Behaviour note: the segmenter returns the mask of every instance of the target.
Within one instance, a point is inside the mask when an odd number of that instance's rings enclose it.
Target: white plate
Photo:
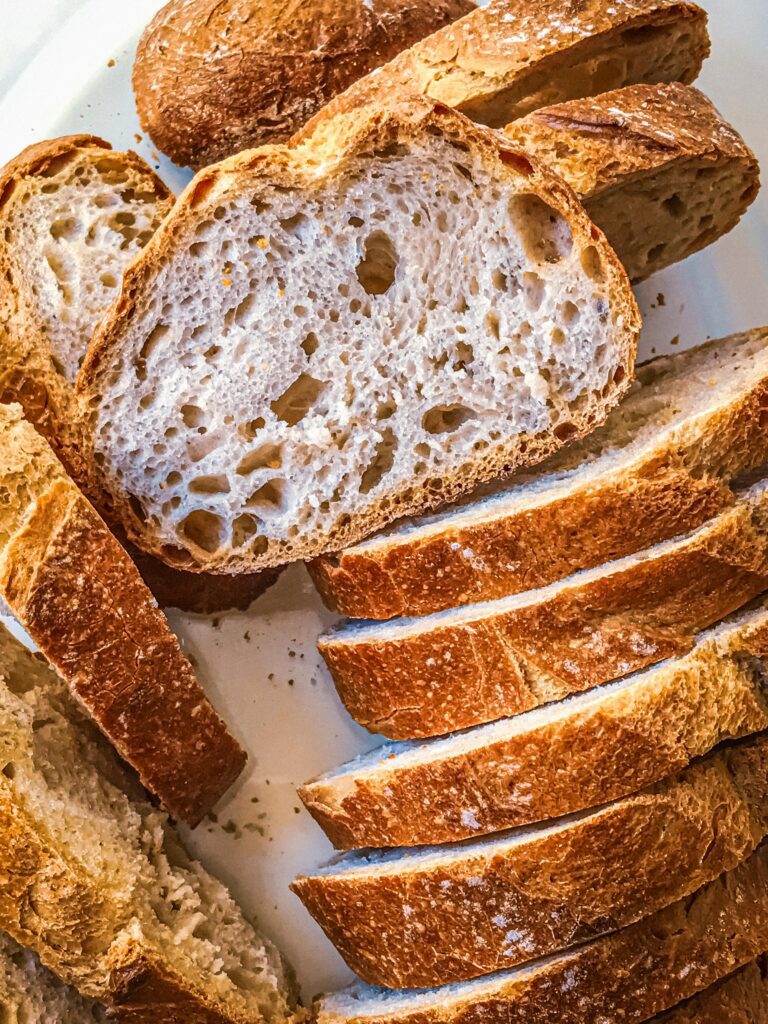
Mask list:
[[[255,915],[296,966],[305,996],[346,983],[351,975],[287,887],[297,872],[311,870],[331,854],[331,847],[298,803],[296,785],[378,743],[353,724],[343,710],[313,644],[319,632],[333,617],[322,608],[302,568],[294,567],[246,613],[222,615],[218,621],[171,612],[170,617],[213,700],[251,753],[248,771],[218,811],[218,823],[204,823],[189,840],[209,868],[228,883],[246,911]],[[36,56],[0,105],[0,164],[34,141],[83,130],[103,136],[117,148],[135,148],[154,165],[172,188],[179,190],[190,176],[156,155],[149,140],[137,141],[138,126],[130,85],[130,65],[138,33],[161,4],[158,0],[89,0]],[[739,228],[712,248],[644,284],[638,291],[646,322],[640,355],[668,351],[673,338],[681,347],[768,322],[768,193],[760,197]],[[765,0],[704,0],[710,12],[714,52],[699,83],[768,165],[768,130],[763,103],[768,87],[765,59]]]

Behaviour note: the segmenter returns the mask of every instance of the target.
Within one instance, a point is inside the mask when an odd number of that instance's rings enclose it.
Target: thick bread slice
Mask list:
[[[505,133],[512,141],[549,163],[577,192],[593,220],[605,233],[633,281],[639,281],[703,248],[732,229],[759,192],[759,166],[752,151],[699,90],[676,83],[652,86],[640,85],[543,109],[507,126]]]
[[[548,460],[536,474],[520,476],[474,500],[429,517],[408,521],[338,554],[316,560],[310,569],[327,604],[350,616],[383,619],[398,615],[423,615],[475,601],[498,598],[548,584],[583,569],[627,555],[699,525],[733,502],[733,479],[765,462],[765,410],[768,405],[768,328],[760,328],[640,365],[631,393],[596,432]]]
[[[761,957],[667,1013],[656,1019],[657,1024],[766,1024],[768,1020],[768,958]]]
[[[73,989],[63,984],[49,971],[41,965],[36,955],[20,947],[8,936],[0,935],[0,1020],[5,1024],[106,1024],[107,1018],[104,1008],[90,1000],[83,998]]]
[[[768,729],[768,608],[762,604],[701,635],[690,654],[562,702],[438,740],[385,745],[304,785],[299,791],[302,800],[337,848],[390,847],[452,842],[574,812],[625,796],[678,770],[724,741]]]
[[[657,785],[597,810],[476,842],[412,850],[347,854],[316,874],[299,878],[292,886],[351,968],[366,982],[394,988],[425,987],[468,979],[560,950],[632,923],[692,892],[749,857],[768,832],[768,738],[762,736],[715,753]]]
[[[768,901],[764,900],[768,879],[768,849],[764,845],[745,863],[677,903],[615,933],[599,938],[570,952],[477,980],[428,990],[397,992],[371,988],[359,983],[339,993],[321,998],[316,1005],[317,1024],[472,1024],[481,1020],[486,1024],[595,1024],[599,1021],[639,1024],[681,1002],[746,964],[768,949]]]
[[[0,926],[19,943],[36,951],[47,966],[86,995],[114,1009],[119,1019],[144,1024],[277,1024],[292,1018],[291,982],[278,953],[247,921],[224,887],[188,856],[164,814],[150,805],[134,781],[72,700],[63,681],[2,628],[0,632],[0,822]]]
[[[195,825],[239,775],[246,756],[207,699],[177,641],[130,559],[68,476],[41,435],[23,417],[18,405],[0,405],[0,595],[121,755],[172,814]]]
[[[28,147],[0,171],[0,401],[19,401],[30,421],[42,431],[78,481],[78,429],[72,405],[76,374],[96,324],[119,291],[125,266],[142,249],[172,205],[173,197],[148,165],[133,152],[114,153],[107,142],[87,134],[54,139]],[[126,544],[143,577],[163,607],[171,605],[198,612],[246,607],[275,580],[275,573],[230,579],[187,573],[170,567]]]
[[[768,477],[737,493],[735,504],[693,532],[538,590],[420,618],[367,623],[351,621],[320,637],[320,650],[329,667],[341,699],[356,722],[396,740],[439,735],[513,715],[588,689],[690,650],[697,633],[748,602],[768,587]]]
[[[98,329],[78,382],[90,422],[94,485],[143,549],[198,569],[239,572],[315,555],[357,539],[400,515],[434,505],[515,467],[535,461],[600,423],[629,386],[640,319],[626,276],[608,245],[559,178],[460,115],[417,98],[393,99],[390,105],[373,104],[323,121],[304,144],[254,150],[200,173],[126,276],[122,297]]]
[[[586,0],[575,5],[572,0],[542,0],[533,6],[526,0],[495,0],[412,46],[388,64],[359,81],[325,107],[299,134],[310,134],[321,119],[333,116],[339,108],[365,103],[387,91],[401,88],[418,91],[432,100],[453,107],[476,121],[499,128],[541,107],[633,84],[695,80],[710,49],[706,14],[697,4],[678,0]]]

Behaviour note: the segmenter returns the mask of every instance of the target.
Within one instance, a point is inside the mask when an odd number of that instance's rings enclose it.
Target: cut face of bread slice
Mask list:
[[[397,740],[443,734],[513,715],[610,681],[690,650],[697,633],[751,600],[768,587],[768,478],[736,494],[736,504],[693,532],[538,590],[420,618],[377,623],[349,622],[320,638],[320,649],[347,710],[361,725]]]
[[[75,378],[95,326],[120,290],[124,268],[144,246],[172,205],[173,197],[152,170],[136,153],[114,153],[105,141],[80,134],[34,144],[0,170],[0,401],[19,401],[28,419],[44,434],[78,481],[79,441],[76,419],[72,404]],[[145,581],[162,606],[175,605],[191,611],[204,612],[247,606],[275,580],[275,574],[243,576],[236,580],[217,579],[172,569],[126,544]]]
[[[761,328],[643,364],[628,396],[597,431],[549,459],[538,473],[520,477],[434,516],[405,521],[388,531],[311,565],[312,574],[327,603],[348,616],[383,619],[398,615],[423,615],[475,601],[497,598],[549,584],[574,572],[620,558],[698,526],[733,502],[733,480],[766,462],[764,409],[768,396],[768,328]]]
[[[349,854],[316,875],[299,878],[292,886],[352,969],[367,982],[394,988],[421,987],[468,979],[560,950],[636,921],[701,887],[751,854],[768,831],[768,741],[762,737],[716,753],[658,785],[591,812],[473,843],[425,848],[421,850]]]
[[[0,595],[51,663],[61,672],[76,696],[123,757],[172,814],[194,825],[212,807],[240,773],[246,756],[207,699],[166,620],[127,555],[68,476],[41,435],[23,417],[18,405],[0,405]]]
[[[768,729],[768,692],[766,688],[768,644],[768,610],[762,604],[701,635],[691,653],[576,697],[438,740],[385,745],[301,787],[301,799],[338,849],[407,846],[457,841],[578,811],[625,796],[678,770],[724,741]]]
[[[205,569],[244,571],[314,555],[365,535],[398,515],[437,504],[513,467],[536,460],[599,423],[628,387],[640,319],[626,277],[605,241],[558,179],[503,144],[503,139],[448,110],[416,99],[341,113],[301,145],[264,149],[234,158],[198,176],[128,274],[122,299],[100,327],[78,381],[91,429],[93,483],[136,541],[161,557]]]
[[[489,1024],[590,1024],[599,1020],[641,1023],[689,998],[768,950],[768,906],[764,898],[768,879],[768,850],[764,845],[745,863],[677,903],[615,933],[590,942],[569,953],[552,956],[529,965],[472,981],[429,990],[393,992],[357,984],[339,993],[321,998],[315,1007],[318,1024],[424,1024],[456,1024],[481,1019]]]
[[[104,1008],[89,1000],[83,998],[73,989],[60,982],[54,975],[41,965],[36,955],[20,947],[8,936],[0,935],[0,1018],[4,1024],[106,1024],[107,1018]]]
[[[675,0],[632,0],[620,3],[602,0],[576,5],[569,0],[544,0],[532,7],[526,0],[495,0],[411,47],[379,71],[364,77],[320,112],[304,131],[309,134],[321,119],[333,116],[341,107],[364,103],[396,88],[416,90],[432,100],[454,108],[481,123],[499,128],[543,106],[591,95],[632,84],[680,81],[690,84],[697,76],[710,48],[706,14],[697,4]]]
[[[0,816],[5,840],[0,846],[0,926],[23,945],[35,950],[47,966],[85,995],[119,1011],[121,1019],[144,1022],[212,1021],[237,1024],[286,1021],[291,1015],[290,981],[277,952],[246,920],[223,886],[187,857],[179,838],[161,812],[152,807],[72,700],[63,681],[3,630],[0,636]]]
[[[701,92],[682,84],[647,86],[633,86],[598,96],[546,108],[506,127],[505,132],[516,144],[546,161],[575,189],[596,224],[603,229],[633,281],[639,281],[710,244],[733,228],[759,191],[759,167],[754,155]]]
[[[657,1024],[753,1024],[766,1024],[768,1020],[768,958],[762,957],[657,1019]]]

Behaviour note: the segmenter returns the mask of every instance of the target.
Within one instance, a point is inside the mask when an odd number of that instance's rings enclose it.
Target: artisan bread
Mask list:
[[[564,184],[491,133],[443,107],[392,97],[390,103],[338,114],[302,145],[262,149],[201,172],[128,272],[121,299],[98,329],[77,384],[89,422],[94,486],[137,543],[158,556],[196,569],[241,572],[308,557],[358,539],[397,516],[437,504],[516,466],[533,462],[598,424],[629,386],[640,320],[624,271]]]
[[[682,0],[593,0],[575,5],[571,0],[544,0],[532,6],[527,0],[495,0],[411,47],[380,70],[362,78],[324,108],[302,131],[311,134],[319,120],[334,116],[339,109],[364,104],[386,91],[404,89],[419,92],[430,99],[454,108],[481,123],[499,128],[541,107],[634,84],[678,81],[689,83],[695,79],[710,48],[706,14],[698,5]]]
[[[555,952],[629,924],[692,892],[750,856],[768,832],[768,738],[758,737],[715,753],[657,785],[596,810],[475,842],[410,850],[348,854],[317,873],[297,879],[292,886],[351,968],[366,982],[394,988],[425,987],[471,978]]]
[[[768,729],[768,694],[764,683],[768,672],[768,609],[763,603],[702,634],[689,654],[561,702],[437,740],[384,745],[304,785],[299,792],[304,803],[337,848],[394,847],[457,841],[570,813],[620,798],[662,779],[725,741]]]
[[[639,922],[568,952],[465,983],[457,983],[434,989],[399,992],[377,989],[358,983],[338,993],[320,998],[314,1010],[318,1024],[424,1024],[456,1024],[481,1019],[489,1024],[593,1024],[602,1020],[638,1024],[694,995],[768,950],[768,905],[764,897],[768,880],[768,849],[763,845],[749,860],[697,892]]]
[[[657,1024],[743,1024],[765,1024],[768,1020],[768,958],[763,956],[657,1019]]]
[[[292,1018],[291,982],[278,953],[247,921],[225,888],[189,857],[163,814],[149,804],[137,786],[72,700],[63,681],[3,630],[0,638],[0,816],[4,841],[0,846],[0,926],[19,943],[37,952],[48,967],[86,996],[103,1003],[123,1019],[144,1024],[282,1022]]]
[[[421,519],[407,520],[383,533],[311,564],[312,575],[326,602],[348,616],[382,619],[398,615],[423,615],[475,601],[492,599],[547,585],[574,572],[618,559],[698,526],[733,502],[733,480],[766,462],[764,408],[768,395],[768,328],[760,328],[642,364],[630,394],[597,431],[549,459],[536,474],[517,477],[464,504]]]
[[[80,438],[72,405],[75,377],[95,326],[120,289],[124,267],[142,249],[172,205],[172,195],[147,164],[134,153],[113,152],[108,143],[91,135],[76,135],[31,145],[0,171],[0,401],[19,401],[27,417],[47,438],[72,473],[78,478]],[[188,573],[167,566],[128,544],[118,530],[119,539],[125,544],[144,579],[162,606],[174,605],[191,611],[204,612],[247,606],[275,580],[276,573],[245,575],[235,579]]]
[[[734,504],[694,531],[534,591],[419,618],[366,623],[354,621],[336,627],[319,639],[319,645],[341,698],[353,718],[370,730],[398,740],[439,735],[517,714],[610,681],[692,649],[696,633],[747,603],[768,587],[768,477],[736,493]]]
[[[139,41],[133,68],[133,82],[140,121],[155,144],[178,164],[199,168],[245,149],[287,139],[331,99],[358,78],[385,63],[403,49],[475,9],[472,0],[322,0],[291,4],[246,0],[171,0],[155,15]]]
[[[633,282],[641,280],[703,248],[733,228],[759,191],[759,167],[755,156],[704,95],[696,89],[676,83],[668,85],[632,86],[595,97],[544,108],[506,127],[505,133],[516,144],[543,159],[575,189],[593,220],[605,232]]]
[[[123,757],[172,814],[194,825],[217,801],[242,770],[246,756],[207,699],[166,620],[130,560],[101,519],[67,475],[42,436],[23,417],[19,405],[0,405],[0,595],[50,662],[60,671],[76,696]]]
[[[80,996],[74,989],[64,985],[49,971],[41,965],[36,955],[18,946],[10,937],[0,934],[0,1020],[5,1024],[106,1024],[107,1019],[105,1010],[97,1004]]]

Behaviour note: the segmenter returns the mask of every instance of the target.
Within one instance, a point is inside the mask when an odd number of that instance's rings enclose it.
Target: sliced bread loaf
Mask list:
[[[357,722],[396,740],[439,735],[513,715],[586,690],[690,650],[698,632],[750,601],[768,587],[768,477],[737,493],[735,503],[695,531],[540,589],[421,618],[373,622],[347,622],[320,638],[320,650],[329,667],[341,699]]]
[[[695,893],[639,922],[568,952],[474,981],[425,990],[397,992],[367,987],[359,983],[339,993],[321,998],[315,1007],[318,1024],[468,1024],[481,1020],[489,1024],[595,1024],[599,1021],[639,1024],[698,993],[768,950],[768,904],[764,898],[768,883],[768,847],[762,846],[749,860]]]
[[[327,603],[348,616],[383,619],[398,615],[423,615],[475,601],[498,598],[548,584],[583,569],[627,555],[695,527],[733,502],[733,479],[765,463],[765,410],[768,403],[768,328],[760,328],[640,365],[631,393],[596,432],[549,459],[535,475],[521,476],[468,502],[431,516],[412,520],[332,556],[311,563],[313,577]]]
[[[657,1024],[766,1024],[768,1020],[768,958],[761,957],[657,1019]]]
[[[290,979],[277,952],[247,921],[226,890],[185,853],[179,838],[162,813],[147,803],[138,786],[76,706],[62,680],[2,629],[0,636],[0,794],[0,926],[82,994],[105,1004],[121,1019],[142,1024],[239,1024],[289,1021],[293,1012]]]
[[[385,745],[304,785],[299,791],[303,802],[338,849],[405,846],[457,841],[578,811],[628,795],[680,769],[722,742],[768,729],[768,608],[763,605],[740,614],[699,637],[691,653],[567,700],[437,740]]]
[[[315,875],[298,878],[292,886],[351,968],[366,982],[394,988],[424,987],[469,979],[561,950],[631,923],[692,892],[751,855],[768,831],[768,738],[758,737],[715,753],[657,785],[597,810],[475,842],[414,850],[348,854]]]
[[[104,1008],[90,1000],[83,998],[73,989],[63,984],[49,971],[41,965],[36,955],[20,947],[8,936],[0,935],[0,1020],[5,1024],[106,1024],[107,1018]]]
[[[148,241],[172,205],[173,197],[147,164],[133,152],[113,152],[107,142],[87,134],[54,139],[28,147],[0,171],[0,402],[19,401],[30,421],[44,434],[78,480],[79,435],[72,405],[76,374],[96,325],[120,289],[124,268]],[[169,567],[126,544],[146,582],[162,606],[172,605],[200,612],[247,606],[275,580],[274,572],[234,579],[187,573]]]
[[[353,541],[399,516],[457,496],[478,483],[540,458],[600,423],[629,386],[640,319],[624,271],[573,195],[553,174],[455,112],[414,97],[337,113],[302,144],[263,148],[204,171],[195,179],[127,275],[121,299],[99,328],[77,383],[89,423],[93,485],[136,542],[161,557],[200,569],[240,572],[311,556]]]
[[[753,153],[703,94],[694,88],[675,83],[651,86],[639,85],[542,109],[506,127],[505,133],[518,145],[546,161],[576,190],[593,220],[604,231],[633,281],[639,281],[710,244],[733,228],[759,191],[759,166]]]
[[[496,0],[454,22],[406,50],[383,68],[359,80],[309,122],[303,133],[311,133],[319,120],[334,115],[341,107],[364,103],[386,91],[402,88],[418,91],[430,99],[456,109],[482,123],[498,128],[544,106],[599,93],[631,84],[679,81],[689,83],[695,79],[710,48],[706,13],[697,5],[686,0],[592,0],[574,5],[573,0],[544,0],[532,6],[527,0]]]
[[[246,756],[207,699],[177,641],[130,559],[66,473],[43,438],[23,417],[19,405],[0,405],[0,595],[51,663],[61,672],[76,696],[123,757],[171,813],[193,825],[213,806],[242,770]]]

